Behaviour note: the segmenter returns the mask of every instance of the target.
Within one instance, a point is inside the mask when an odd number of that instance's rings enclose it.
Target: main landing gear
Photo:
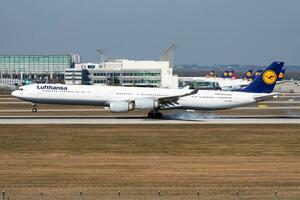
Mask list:
[[[148,114],[148,118],[158,119],[162,119],[163,118],[163,114],[157,110],[151,110]]]
[[[37,112],[36,104],[32,103],[32,112],[35,112],[33,113]]]

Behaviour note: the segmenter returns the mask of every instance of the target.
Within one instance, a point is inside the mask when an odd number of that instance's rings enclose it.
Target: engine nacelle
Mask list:
[[[133,110],[134,108],[132,103],[125,101],[112,101],[114,102],[110,102],[110,111],[113,112],[127,112]]]
[[[136,99],[135,102],[135,108],[138,109],[154,109],[158,108],[159,104],[158,101],[157,101],[152,98],[139,98],[141,99]]]

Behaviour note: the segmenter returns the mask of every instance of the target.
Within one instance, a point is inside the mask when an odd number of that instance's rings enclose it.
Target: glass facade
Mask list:
[[[179,80],[179,88],[183,88],[184,87],[189,86],[189,89],[194,89],[198,88],[202,90],[219,90],[221,89],[218,83],[219,82],[202,81],[196,81],[190,80],[192,81],[184,80]]]
[[[64,73],[64,70],[72,67],[72,60],[70,55],[0,55],[0,73],[5,74],[5,73],[10,74],[16,74],[20,73],[29,74],[47,74],[49,73],[60,74]]]
[[[142,70],[133,70],[113,72],[105,71],[107,72],[100,72],[96,70],[92,73],[93,84],[97,84],[116,85],[125,85],[146,86],[150,86],[159,87],[161,83],[161,74],[160,70],[140,71]]]
[[[136,71],[138,72],[134,72],[118,73],[113,73],[115,72],[108,73],[110,72],[106,73],[107,72],[103,73],[93,73],[93,76],[100,76],[104,77],[111,76],[122,76],[129,77],[127,76],[132,77],[132,76],[145,77],[143,76],[147,77],[160,76],[160,72],[151,73],[149,72],[142,72]]]

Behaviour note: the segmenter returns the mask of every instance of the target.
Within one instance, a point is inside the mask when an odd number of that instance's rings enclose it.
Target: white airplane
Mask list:
[[[259,76],[261,72],[260,70],[255,72],[255,77],[252,76],[252,70],[248,70],[244,76],[248,76],[248,78],[246,77],[243,79],[222,78],[220,77],[180,77],[180,80],[183,81],[200,82],[204,81],[205,82],[217,82],[221,90],[226,91],[237,91],[242,89],[248,86],[252,81],[254,79],[258,76]],[[277,81],[277,84],[280,84],[287,81],[282,81],[284,77],[285,73],[285,69],[281,69],[283,70],[279,73]]]
[[[251,83],[251,81],[240,79],[223,78],[215,77],[180,77],[180,80],[184,81],[199,82],[197,81],[210,82],[217,82],[220,88],[225,91],[239,90],[244,87],[245,87]]]
[[[206,78],[206,81],[213,81],[218,82],[218,83],[222,90],[227,91],[239,90],[247,86],[252,82],[248,80],[239,79],[221,78]]]
[[[272,93],[279,74],[284,64],[283,62],[273,62],[265,71],[245,88],[240,91],[218,91],[179,89],[146,88],[136,87],[96,86],[98,85],[75,85],[53,84],[34,84],[21,87],[12,93],[12,95],[22,100],[32,102],[33,107],[31,111],[37,112],[36,104],[53,104],[82,105],[105,106],[110,108],[111,112],[127,112],[136,109],[147,109],[151,111],[147,114],[149,118],[162,118],[162,113],[158,110],[175,109],[212,110],[233,108],[243,106],[262,101],[272,99],[278,97],[278,93]]]

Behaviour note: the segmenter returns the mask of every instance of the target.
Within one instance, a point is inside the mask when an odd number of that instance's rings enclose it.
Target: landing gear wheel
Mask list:
[[[161,112],[157,111],[150,111],[148,114],[148,118],[157,119],[162,119],[163,118],[163,114]]]
[[[161,112],[157,112],[156,115],[157,120],[158,119],[162,119],[163,118],[163,114]]]
[[[155,118],[152,116],[154,116],[152,112],[149,112],[148,114],[148,118]]]
[[[37,104],[33,103],[32,104],[32,111],[33,113],[37,112],[37,107],[36,109]]]

